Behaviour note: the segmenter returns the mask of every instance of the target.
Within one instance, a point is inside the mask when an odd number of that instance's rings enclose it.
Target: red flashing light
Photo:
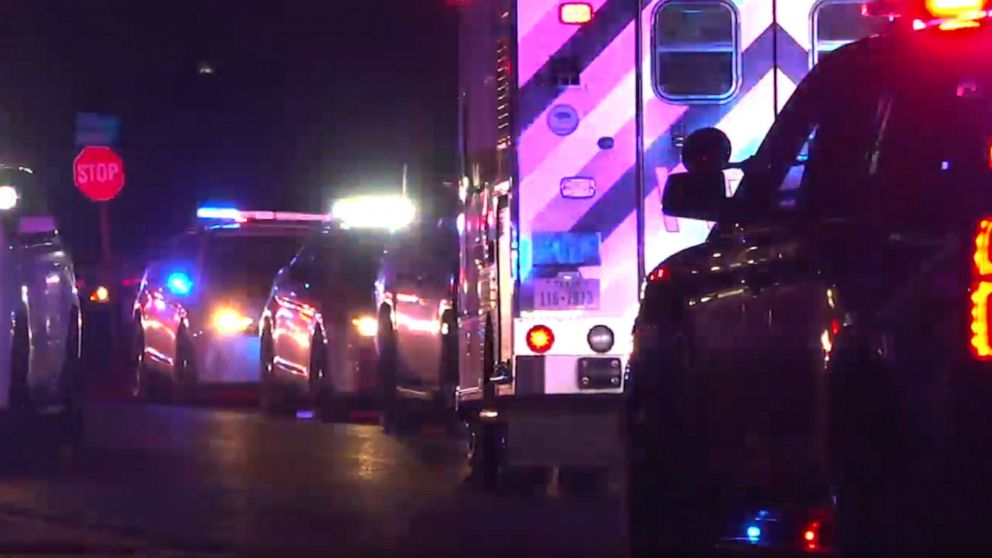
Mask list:
[[[973,271],[975,275],[970,297],[971,305],[971,338],[970,342],[973,355],[980,360],[992,360],[992,341],[989,329],[989,301],[992,296],[992,258],[990,258],[990,236],[992,236],[992,220],[986,218],[980,222],[974,238]]]
[[[807,525],[803,532],[803,540],[806,550],[811,551],[817,550],[819,546],[820,521],[814,520]]]
[[[553,332],[549,327],[542,325],[537,325],[529,329],[526,335],[526,342],[529,349],[535,353],[540,354],[547,353],[553,346],[555,339]]]
[[[593,19],[593,8],[591,4],[586,2],[567,2],[559,5],[559,21],[564,24],[573,25],[580,25],[588,23]]]

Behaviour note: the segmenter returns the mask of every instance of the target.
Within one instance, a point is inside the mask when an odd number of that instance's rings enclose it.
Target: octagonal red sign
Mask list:
[[[82,149],[75,159],[73,167],[74,183],[83,195],[93,201],[108,201],[117,196],[124,186],[125,178],[124,164],[122,158],[109,147],[99,146],[89,146]]]

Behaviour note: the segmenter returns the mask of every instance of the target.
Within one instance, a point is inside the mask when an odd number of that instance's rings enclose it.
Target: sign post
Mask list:
[[[73,167],[74,183],[81,193],[89,199],[99,204],[99,212],[102,254],[105,262],[109,262],[111,258],[111,250],[109,216],[107,203],[118,195],[124,186],[125,178],[124,163],[120,156],[109,147],[101,146],[89,146],[83,148],[75,159]]]

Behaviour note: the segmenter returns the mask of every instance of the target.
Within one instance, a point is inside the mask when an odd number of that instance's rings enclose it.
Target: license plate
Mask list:
[[[577,279],[535,279],[534,308],[540,310],[573,309],[598,309],[600,300],[600,283],[598,279]]]

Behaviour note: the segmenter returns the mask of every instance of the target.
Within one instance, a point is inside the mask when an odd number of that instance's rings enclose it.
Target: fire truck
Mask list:
[[[460,116],[460,273],[457,299],[459,334],[459,380],[455,400],[470,427],[469,455],[473,473],[490,483],[515,466],[611,468],[616,461],[619,399],[623,396],[632,328],[644,279],[655,263],[707,239],[712,223],[662,215],[661,195],[668,174],[680,171],[681,144],[689,131],[717,126],[732,139],[734,161],[750,157],[794,89],[817,60],[842,45],[878,31],[887,18],[867,17],[861,0],[461,0],[459,104]],[[727,171],[727,193],[735,189],[740,171]]]

